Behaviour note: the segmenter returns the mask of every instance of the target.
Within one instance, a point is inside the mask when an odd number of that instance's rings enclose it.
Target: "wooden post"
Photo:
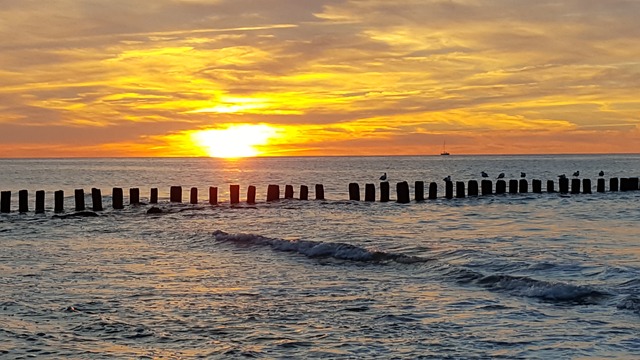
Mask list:
[[[280,185],[275,185],[271,184],[273,185],[268,185],[267,196],[267,200],[268,202],[272,201],[276,201],[279,200],[280,193],[279,186]]]
[[[170,191],[170,202],[174,202],[181,203],[182,201],[182,187],[180,186],[171,186]]]
[[[525,179],[520,179],[519,182],[519,192],[522,193],[527,193],[529,192],[528,187],[528,181]]]
[[[349,186],[349,199],[355,201],[360,201],[360,197],[359,184],[355,183],[350,183]]]
[[[459,198],[465,198],[465,183],[462,181],[457,181],[456,184],[456,197]]]
[[[618,178],[610,178],[610,182],[609,187],[610,191],[614,192],[619,191],[619,182]]]
[[[92,207],[93,211],[101,211],[103,210],[102,199],[101,190],[97,188],[93,188],[91,189],[92,203]]]
[[[130,194],[129,195],[130,205],[139,205],[140,203],[139,188],[130,188],[129,191]]]
[[[218,188],[216,187],[209,187],[209,204],[212,205],[218,205]]]
[[[468,194],[468,196],[478,196],[479,192],[478,191],[478,182],[475,180],[469,180],[468,185],[468,190],[467,188]]]
[[[300,190],[300,200],[308,200],[309,189],[308,186],[304,185],[301,185]]]
[[[415,201],[425,201],[425,196],[424,198],[425,193],[424,182],[422,181],[415,181],[414,189],[415,193]]]
[[[532,179],[532,189],[533,193],[542,193],[542,181],[538,179],[534,179],[533,181]]]
[[[631,191],[635,191],[639,190],[640,180],[640,178],[636,177],[632,177],[634,178],[629,178],[629,183],[630,189]]]
[[[501,179],[496,181],[496,194],[500,195],[501,194],[505,194],[506,192],[506,181]]]
[[[448,199],[452,199],[453,197],[453,182],[451,181],[445,181],[445,198]]]
[[[148,201],[152,204],[157,204],[158,202],[158,189],[156,188],[151,188],[150,191],[150,201]]]
[[[44,213],[45,211],[45,191],[43,190],[38,190],[40,191],[36,191],[35,212],[37,214]]]
[[[430,182],[429,187],[429,192],[428,199],[433,200],[437,199],[437,183],[433,182]]]
[[[380,202],[388,202],[390,199],[390,186],[388,182],[381,182],[380,185]]]
[[[121,188],[113,188],[112,191],[112,198],[113,208],[116,209],[123,209],[124,207],[123,194],[123,189]]]
[[[238,204],[240,201],[240,185],[230,185],[230,203],[233,204]]]
[[[293,199],[294,197],[294,190],[292,185],[285,185],[285,199]]]
[[[191,187],[190,192],[190,204],[196,205],[197,203],[198,205],[198,188],[196,187]]]
[[[592,192],[592,188],[591,181],[592,180],[584,178],[582,183],[583,191],[584,194],[591,194]]]
[[[10,213],[11,203],[11,192],[9,191],[4,191],[0,192],[0,212],[3,213]]]
[[[322,184],[316,184],[315,187],[315,199],[318,200],[325,200],[324,188]]]
[[[247,190],[247,203],[250,204],[255,204],[256,202],[256,187],[252,185],[250,185]]]
[[[482,195],[491,195],[493,192],[493,184],[491,180],[482,180],[481,183],[481,187]]]
[[[83,189],[75,189],[75,210],[78,211],[85,211],[84,191]]]
[[[54,212],[57,213],[62,213],[64,210],[64,192],[63,190],[59,190],[54,192]]]
[[[569,193],[569,179],[567,178],[560,178],[559,181],[559,190],[561,194],[565,194]]]
[[[375,192],[376,194],[375,184],[369,183],[370,184],[365,184],[365,201],[370,202],[375,202]]]
[[[600,193],[604,193],[605,191],[605,179],[603,178],[599,178],[597,181],[597,192]]]
[[[580,192],[581,183],[580,179],[576,178],[573,178],[571,182],[571,194],[579,194]]]
[[[410,194],[408,182],[404,181],[397,183],[396,187],[397,195],[397,202],[400,203],[409,203],[410,201]]]
[[[510,194],[514,194],[518,193],[518,180],[512,179],[510,180],[509,181],[509,192]]]
[[[29,211],[28,200],[28,190],[20,190],[18,194],[19,196],[19,213],[26,213]]]
[[[547,180],[547,193],[553,193],[555,192],[554,185],[554,181],[552,180]]]

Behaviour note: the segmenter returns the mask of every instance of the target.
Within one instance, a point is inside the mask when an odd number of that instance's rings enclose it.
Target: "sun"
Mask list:
[[[270,138],[276,136],[276,129],[264,124],[255,125],[249,124],[242,124],[240,125],[231,125],[223,129],[210,129],[197,131],[191,134],[191,138],[195,145],[204,149],[210,157],[225,158],[232,158],[253,157],[262,154],[255,146],[267,145]]]

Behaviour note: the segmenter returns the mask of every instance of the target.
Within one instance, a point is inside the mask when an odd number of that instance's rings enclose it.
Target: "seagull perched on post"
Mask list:
[[[604,171],[600,171],[599,174],[600,178],[601,177],[605,175]]]
[[[387,180],[387,173],[385,172],[380,178],[381,181],[386,182]]]
[[[521,172],[520,176],[521,178],[525,178],[526,177],[526,173],[522,172]]]
[[[451,182],[451,177],[450,175],[446,177],[443,179],[445,182]]]
[[[481,175],[483,178],[487,178],[489,176],[484,170],[483,172],[482,170]]]
[[[564,174],[562,174],[557,176],[559,177],[557,178],[561,179],[565,179],[566,177],[566,175]]]
[[[500,173],[497,178],[499,179],[503,179],[505,176],[505,174],[504,173]]]
[[[580,172],[578,171],[574,172],[573,175],[574,177],[578,177],[580,174]]]

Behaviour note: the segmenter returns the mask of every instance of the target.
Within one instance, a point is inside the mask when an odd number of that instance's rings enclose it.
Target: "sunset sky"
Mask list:
[[[640,153],[640,1],[634,0],[438,0],[0,0],[0,157],[133,156],[216,156],[222,143],[227,150],[254,136],[255,154],[266,156],[301,155],[368,155],[439,154],[446,140],[447,150],[454,154],[608,153]]]

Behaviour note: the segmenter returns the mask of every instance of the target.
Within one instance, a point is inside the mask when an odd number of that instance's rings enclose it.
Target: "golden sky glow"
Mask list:
[[[439,154],[444,140],[452,154],[575,153],[640,152],[640,29],[637,25],[640,2],[625,0],[596,1],[448,0],[205,0],[103,1],[51,0],[44,4],[35,0],[0,0],[0,157],[97,156],[229,156]],[[221,155],[220,139],[214,139],[221,130],[226,140],[235,136],[234,129],[245,129],[233,144],[235,154]],[[248,140],[257,128],[264,138],[241,144],[239,139]]]

